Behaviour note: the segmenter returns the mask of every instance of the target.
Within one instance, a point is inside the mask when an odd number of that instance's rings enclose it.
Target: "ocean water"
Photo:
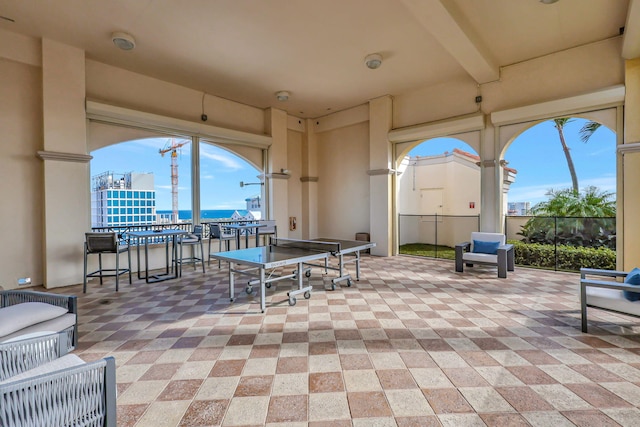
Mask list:
[[[233,214],[236,210],[243,210],[241,209],[233,209],[229,210],[201,210],[201,220],[222,219],[229,219]],[[192,210],[179,210],[179,220],[192,220]],[[170,214],[173,212],[170,210],[157,210],[156,213],[159,214]]]

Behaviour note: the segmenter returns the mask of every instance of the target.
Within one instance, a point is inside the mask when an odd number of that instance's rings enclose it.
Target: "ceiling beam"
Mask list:
[[[458,11],[453,2],[446,0],[402,0],[405,5],[423,27],[436,38],[439,43],[446,49],[477,83],[485,83],[497,80],[499,76],[499,67],[488,51],[462,14]]]
[[[634,59],[640,57],[640,0],[631,0],[628,7],[627,17],[623,39],[622,56],[625,59]]]

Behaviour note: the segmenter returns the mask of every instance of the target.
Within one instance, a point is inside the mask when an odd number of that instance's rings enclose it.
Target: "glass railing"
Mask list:
[[[479,216],[431,215],[412,215],[400,214],[398,224],[400,253],[405,254],[450,259],[455,259],[454,247],[458,243],[468,241],[472,231],[479,231],[480,223]]]
[[[610,269],[616,269],[616,217],[553,217],[507,216],[505,220],[505,230],[507,242],[514,244],[516,265],[561,271],[579,271],[580,267]],[[400,214],[399,219],[399,249],[401,254],[414,255],[455,260],[455,245],[469,240],[471,232],[479,231],[480,225],[479,216],[427,215],[408,215]]]
[[[515,244],[515,258],[516,264],[531,267],[561,271],[579,271],[580,267],[607,269],[616,269],[616,217],[553,217],[531,216],[506,216],[505,221],[505,226],[507,241]]]

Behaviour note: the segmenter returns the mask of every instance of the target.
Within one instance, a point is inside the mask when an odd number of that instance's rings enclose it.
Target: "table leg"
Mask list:
[[[234,300],[234,274],[233,269],[234,271],[234,264],[233,262],[229,262],[229,287],[230,301],[233,302]]]
[[[355,252],[356,254],[356,261],[355,259],[356,267],[356,280],[360,281],[359,280],[360,272],[360,252],[359,250]]]
[[[148,267],[149,263],[148,258],[148,238],[145,238],[145,280],[148,284],[149,282],[149,274]]]
[[[260,271],[260,300],[261,312],[264,313],[265,311],[266,305],[265,298],[266,291],[265,274],[265,270],[261,266]]]
[[[140,242],[139,240],[141,239],[138,239],[138,243],[136,247],[137,257],[137,272],[138,280],[142,279],[142,278],[140,274]]]

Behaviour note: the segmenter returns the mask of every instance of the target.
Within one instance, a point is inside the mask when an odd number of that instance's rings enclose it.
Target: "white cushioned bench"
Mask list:
[[[625,297],[624,292],[640,293],[640,286],[615,281],[615,279],[626,278],[628,274],[627,272],[612,270],[605,270],[586,268],[581,268],[580,292],[582,332],[588,332],[587,319],[587,307],[589,306],[640,317],[640,301],[631,301]],[[609,280],[600,280],[587,277],[589,276],[604,277]]]

